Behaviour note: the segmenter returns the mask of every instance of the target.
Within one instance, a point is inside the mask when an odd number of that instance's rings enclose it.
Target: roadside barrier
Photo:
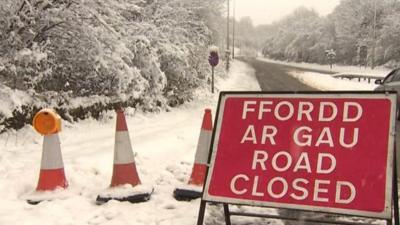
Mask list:
[[[116,127],[114,151],[114,157],[113,170],[110,187],[97,196],[96,203],[101,204],[105,203],[111,200],[124,201],[128,201],[132,203],[137,203],[147,201],[151,198],[154,188],[142,185],[137,169],[125,115],[123,109],[116,109]],[[37,113],[33,120],[33,125],[36,131],[44,136],[43,149],[40,174],[36,192],[50,192],[59,188],[66,189],[68,184],[65,174],[61,151],[60,142],[58,134],[61,130],[61,118],[56,112],[50,109],[44,109]],[[201,197],[202,190],[205,180],[207,168],[207,162],[212,133],[212,114],[210,109],[205,109],[193,167],[187,186],[175,189],[174,196],[177,200],[191,200]],[[31,204],[36,204],[45,200],[52,200],[52,197],[39,200],[27,200]]]

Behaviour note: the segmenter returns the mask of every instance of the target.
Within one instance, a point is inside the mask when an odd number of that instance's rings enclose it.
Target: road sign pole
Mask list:
[[[211,87],[213,95],[214,93],[214,66],[212,66],[212,79],[211,86],[213,87]]]
[[[236,18],[236,0],[233,0],[233,24],[232,41],[232,58],[234,61],[235,57],[235,34]]]
[[[219,59],[218,48],[216,46],[212,46],[211,48],[210,46],[210,54],[208,58],[209,63],[212,69],[212,73],[211,90],[213,94],[214,92],[214,68],[218,65],[219,61]]]
[[[230,20],[229,22],[230,18],[230,0],[227,0],[227,35],[226,39],[227,37],[226,43],[227,41],[226,54],[226,69],[228,72],[229,68],[229,63],[230,57],[229,53],[230,45]]]

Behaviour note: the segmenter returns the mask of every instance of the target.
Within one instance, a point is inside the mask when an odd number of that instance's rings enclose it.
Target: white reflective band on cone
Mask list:
[[[42,156],[41,165],[41,169],[45,169],[47,170],[64,168],[63,163],[61,151],[59,138],[58,134],[52,134],[50,135],[45,135],[44,138]]]
[[[202,129],[200,134],[195,157],[195,163],[198,164],[207,164],[209,152],[210,144],[211,143],[212,131]]]
[[[135,162],[130,139],[128,131],[117,131],[115,136],[114,159],[114,164],[126,164],[133,163]]]

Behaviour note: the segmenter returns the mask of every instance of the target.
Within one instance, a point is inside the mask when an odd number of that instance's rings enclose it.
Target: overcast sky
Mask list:
[[[236,14],[237,18],[245,17],[247,16],[251,17],[255,25],[266,24],[271,23],[280,19],[291,13],[295,9],[301,6],[305,6],[309,8],[313,8],[321,15],[326,15],[332,12],[335,7],[339,4],[340,0],[235,0],[231,0],[231,2],[236,1]]]

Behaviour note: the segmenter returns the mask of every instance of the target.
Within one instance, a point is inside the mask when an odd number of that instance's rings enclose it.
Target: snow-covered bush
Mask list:
[[[19,90],[33,96],[38,103],[25,105],[24,111],[41,106],[54,106],[65,112],[64,118],[72,120],[85,118],[99,113],[93,107],[99,107],[99,111],[111,109],[113,105],[120,104],[140,107],[146,110],[158,110],[168,105],[175,106],[191,100],[194,89],[205,84],[208,68],[207,62],[207,48],[215,38],[211,31],[216,21],[211,20],[209,15],[218,14],[222,0],[206,0],[202,1],[186,0],[112,0],[108,1],[90,0],[1,0],[0,8],[0,83],[14,90]],[[74,98],[93,98],[98,100],[75,107],[68,106]]]

